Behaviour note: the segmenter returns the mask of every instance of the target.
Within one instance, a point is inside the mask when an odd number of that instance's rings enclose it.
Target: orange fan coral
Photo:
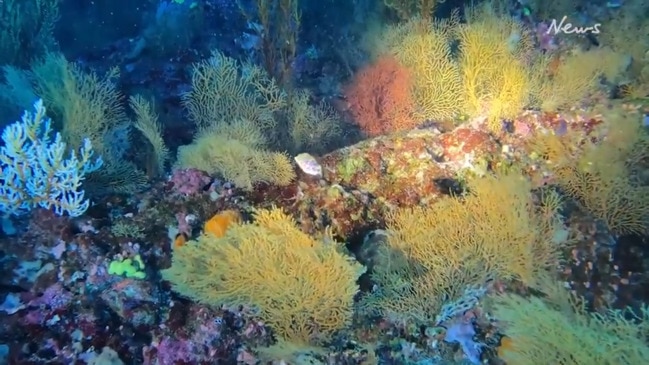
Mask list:
[[[414,103],[412,96],[412,81],[409,71],[391,56],[383,56],[374,63],[359,72],[355,77],[352,83],[346,90],[346,95],[348,99],[350,108],[356,122],[368,136],[373,136],[411,129],[418,125],[413,117]]]

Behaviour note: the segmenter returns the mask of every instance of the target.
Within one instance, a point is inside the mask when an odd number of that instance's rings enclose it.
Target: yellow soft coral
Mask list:
[[[484,285],[490,279],[516,279],[527,285],[533,285],[539,276],[555,263],[557,256],[557,221],[556,212],[561,202],[555,194],[545,194],[542,207],[535,207],[530,191],[532,185],[520,175],[504,175],[499,177],[491,176],[470,182],[468,195],[463,198],[449,198],[427,208],[416,208],[399,211],[391,217],[387,244],[379,248],[379,253],[372,277],[380,289],[366,299],[364,306],[389,318],[399,321],[411,321],[419,325],[429,325],[446,302],[458,300],[463,294],[465,289]]]
[[[486,116],[494,129],[500,130],[502,118],[514,118],[528,103],[534,78],[524,63],[527,53],[531,48],[531,41],[519,24],[510,17],[502,16],[489,5],[467,9],[469,23],[461,24],[455,14],[445,21],[426,22],[416,18],[404,24],[389,28],[385,33],[382,48],[393,55],[412,72],[415,83],[413,94],[418,105],[419,119],[452,119],[459,115]],[[459,40],[459,52],[455,56],[451,50]]]
[[[600,77],[606,68],[616,68],[610,64],[616,59],[610,50],[598,49],[589,51],[571,54],[558,61],[550,76],[540,79],[535,95],[539,107],[545,111],[554,111],[573,106],[598,90]]]
[[[321,151],[327,148],[329,144],[339,138],[342,134],[341,121],[332,108],[323,102],[316,105],[311,105],[311,97],[310,93],[304,90],[294,90],[289,96],[285,112],[289,136],[291,141],[293,151]]]
[[[172,267],[162,272],[163,277],[171,282],[175,291],[190,298],[215,306],[225,305],[231,307],[247,306],[255,309],[266,324],[272,328],[280,340],[302,344],[315,343],[348,325],[351,319],[354,296],[358,289],[356,281],[363,272],[363,267],[341,252],[341,247],[327,234],[324,240],[316,240],[299,230],[292,218],[277,209],[259,211],[253,224],[231,225],[224,236],[202,235],[195,241],[191,241],[174,251]]]
[[[646,98],[649,93],[649,37],[635,37],[636,33],[644,35],[649,34],[649,22],[645,17],[638,14],[646,14],[649,9],[649,3],[643,0],[628,0],[620,10],[603,22],[602,28],[606,29],[599,37],[602,44],[611,48],[624,59],[623,66],[623,77],[619,80],[611,80],[624,85],[623,93],[626,98]]]
[[[445,21],[429,21],[415,18],[404,24],[390,27],[384,33],[378,48],[395,56],[399,62],[408,68],[415,82],[413,96],[418,107],[416,117],[420,120],[449,120],[458,116],[485,117],[491,130],[499,132],[502,127],[502,119],[515,119],[523,109],[531,106],[553,111],[572,106],[597,91],[599,77],[604,74],[613,79],[619,72],[623,58],[608,49],[599,49],[567,56],[556,61],[556,69],[548,70],[552,60],[536,51],[529,33],[521,24],[492,2],[486,2],[481,5],[468,7],[465,12],[467,21],[461,24],[454,14]]]

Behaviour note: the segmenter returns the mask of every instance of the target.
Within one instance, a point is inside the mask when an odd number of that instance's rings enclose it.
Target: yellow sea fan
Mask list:
[[[306,150],[313,152],[322,151],[331,143],[342,134],[341,121],[339,117],[331,107],[323,102],[316,105],[311,105],[310,102],[311,95],[305,90],[297,90],[292,93],[288,100],[286,111],[288,122],[289,135],[292,143],[291,150],[298,152]]]
[[[256,160],[251,164],[256,170],[255,181],[261,181],[280,186],[285,186],[291,183],[296,178],[295,169],[290,159],[285,153],[262,151],[258,151],[256,155]]]
[[[203,130],[199,131],[195,139],[199,139],[203,137],[210,138],[216,137],[228,140],[236,140],[251,148],[259,149],[265,147],[268,143],[266,136],[262,132],[259,126],[247,119],[240,119],[227,121],[213,122],[211,126]]]
[[[554,70],[552,75],[541,80],[538,89],[536,99],[540,101],[541,110],[553,112],[565,108],[571,107],[599,89],[599,78],[605,70],[613,67],[604,63],[611,58],[604,54],[611,51],[603,50],[592,50],[573,54],[567,56],[558,63],[558,67]]]
[[[280,340],[298,344],[315,344],[348,325],[351,321],[354,298],[358,290],[356,281],[363,272],[363,267],[342,253],[338,244],[311,239],[298,229],[291,218],[277,209],[267,211],[258,211],[256,223],[230,226],[224,236],[202,235],[196,241],[191,241],[174,251],[172,266],[162,272],[163,278],[171,282],[174,290],[183,295],[210,305],[235,307],[244,306],[255,309],[263,321],[272,328]]]
[[[457,64],[451,55],[450,34],[454,22],[436,22],[432,24],[423,22],[428,26],[423,27],[421,19],[415,18],[404,24],[388,28],[384,35],[385,49],[411,72],[414,81],[413,96],[418,107],[416,118],[420,120],[435,119],[448,120],[453,118],[462,112],[463,100],[462,82]]]
[[[602,313],[588,313],[583,309],[581,298],[575,298],[561,283],[557,283],[550,289],[553,293],[543,298],[535,297],[524,298],[517,295],[504,295],[495,298],[494,317],[502,324],[504,333],[511,339],[511,346],[499,352],[499,356],[509,364],[526,365],[549,364],[569,364],[582,365],[599,364],[606,365],[629,364],[642,364],[649,355],[649,348],[643,339],[646,335],[649,317],[649,312],[645,306],[640,312],[632,315],[621,311],[609,310]]]
[[[189,112],[190,119],[196,123],[200,130],[208,128],[214,124],[226,121],[248,120],[262,130],[271,129],[277,124],[272,114],[285,106],[286,95],[276,84],[274,80],[261,68],[251,63],[242,63],[215,50],[209,59],[194,64],[192,71],[192,89],[182,96],[183,103]]]
[[[488,4],[481,6],[467,9],[469,21],[458,28],[458,36],[460,43],[459,62],[466,101],[465,112],[470,115],[483,115],[488,116],[491,128],[500,130],[500,120],[504,118],[513,118],[524,108],[529,100],[531,76],[523,62],[531,46],[528,34],[510,17],[498,13]]]
[[[638,116],[619,110],[608,111],[604,119],[609,126],[606,138],[597,144],[587,140],[579,151],[574,148],[578,143],[571,134],[563,137],[555,136],[540,137],[536,144],[540,152],[550,159],[548,165],[554,174],[559,185],[589,212],[606,223],[609,229],[618,234],[636,233],[641,234],[646,233],[649,220],[649,188],[638,181],[638,168],[648,155],[649,137],[642,127]]]
[[[502,127],[501,119],[514,119],[528,103],[529,99],[529,94],[530,86],[528,73],[521,63],[516,60],[512,60],[507,65],[501,65],[501,72],[494,76],[498,78],[492,85],[492,94],[491,99],[488,103],[488,108],[487,115],[490,128],[495,131],[499,131]]]
[[[430,207],[422,207],[400,210],[389,217],[389,232],[387,244],[380,247],[372,278],[380,289],[365,299],[364,307],[379,312],[387,317],[427,325],[438,314],[442,304],[457,300],[463,295],[465,289],[481,286],[491,279],[516,279],[527,285],[534,285],[542,274],[556,263],[559,244],[555,242],[558,223],[556,214],[561,201],[553,193],[543,198],[543,207],[535,206],[531,192],[531,183],[521,176],[512,175],[490,176],[469,181],[469,194],[463,198],[456,197],[445,199]]]

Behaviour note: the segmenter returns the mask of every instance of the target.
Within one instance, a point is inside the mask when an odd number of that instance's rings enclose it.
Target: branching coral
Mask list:
[[[32,66],[31,76],[35,84],[36,93],[42,96],[46,104],[53,113],[53,118],[61,127],[61,136],[71,148],[79,148],[86,138],[90,139],[95,149],[104,158],[104,168],[88,176],[87,185],[92,185],[92,190],[104,192],[108,191],[131,192],[145,186],[146,176],[132,163],[124,159],[124,151],[114,147],[110,139],[113,133],[120,129],[124,130],[125,140],[129,138],[128,126],[130,122],[126,115],[122,96],[117,87],[115,80],[119,71],[115,68],[103,76],[83,71],[80,67],[67,61],[61,54],[48,54]]]
[[[172,283],[174,290],[183,295],[208,304],[217,306],[224,305],[235,308],[242,306],[255,308],[264,322],[274,330],[280,340],[305,345],[329,337],[332,333],[350,324],[354,296],[358,289],[356,281],[363,271],[363,267],[341,252],[341,247],[327,234],[324,240],[316,240],[300,231],[291,218],[278,210],[256,212],[255,224],[231,225],[224,236],[204,235],[176,249],[171,268],[163,271],[163,277]]]
[[[0,215],[17,215],[25,213],[37,206],[52,210],[59,215],[81,216],[88,208],[90,203],[85,198],[81,186],[85,175],[100,168],[104,162],[99,158],[93,158],[94,151],[90,140],[86,139],[79,150],[72,149],[70,156],[66,159],[69,149],[58,133],[52,138],[51,120],[45,115],[46,111],[41,100],[34,104],[35,113],[26,112],[23,114],[22,121],[11,124],[2,131],[4,146],[0,148]]]
[[[89,138],[95,147],[106,156],[103,136],[112,129],[128,121],[122,102],[122,95],[118,90],[114,80],[119,74],[117,69],[112,69],[103,77],[93,73],[86,73],[74,64],[67,61],[62,54],[51,53],[32,66],[32,75],[35,81],[37,94],[42,96],[57,119],[61,120],[61,133],[64,139],[76,149],[81,144],[84,138]]]
[[[491,176],[469,182],[469,194],[463,198],[457,197],[447,199],[429,208],[415,208],[397,212],[390,219],[388,244],[379,248],[379,256],[372,276],[379,288],[364,300],[365,307],[378,312],[391,319],[401,321],[412,321],[420,325],[427,325],[434,321],[445,302],[455,301],[464,295],[465,289],[483,285],[490,279],[517,279],[527,285],[534,285],[539,276],[555,263],[558,245],[555,241],[558,224],[556,212],[561,202],[555,194],[544,194],[541,207],[535,206],[530,192],[531,184],[518,175],[504,175],[499,177]]]
[[[164,141],[162,134],[162,126],[158,121],[158,115],[154,112],[152,104],[139,96],[134,96],[129,99],[131,108],[134,112],[136,117],[135,128],[149,141],[151,148],[151,163],[150,174],[155,175],[159,175],[164,171],[165,165],[169,157],[169,150]]]

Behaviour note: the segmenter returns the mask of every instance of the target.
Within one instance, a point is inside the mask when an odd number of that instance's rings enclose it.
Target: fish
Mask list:
[[[610,0],[612,1],[607,1],[606,6],[609,8],[620,8],[623,4],[622,0]]]

